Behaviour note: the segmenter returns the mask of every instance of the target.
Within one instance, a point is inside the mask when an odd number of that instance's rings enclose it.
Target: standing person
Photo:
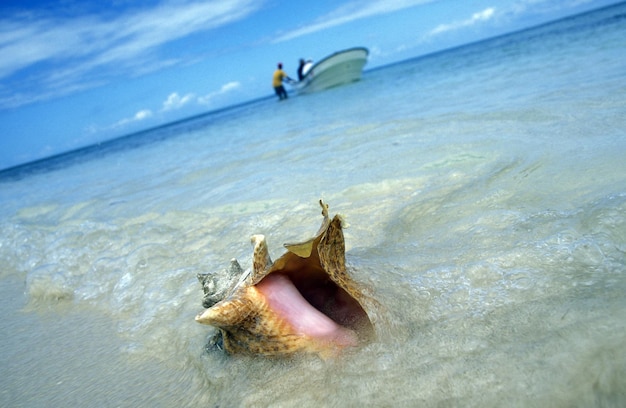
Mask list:
[[[274,72],[273,77],[273,82],[272,82],[274,89],[280,100],[287,99],[288,97],[287,93],[282,84],[284,79],[291,81],[293,80],[282,70],[282,63],[278,63],[278,69]]]
[[[298,81],[302,81],[304,77],[304,73],[303,70],[306,63],[304,59],[300,59],[299,61],[299,65],[297,73],[298,73]]]

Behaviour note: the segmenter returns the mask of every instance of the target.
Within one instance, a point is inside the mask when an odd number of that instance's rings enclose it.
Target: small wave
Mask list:
[[[32,303],[47,302],[55,302],[68,301],[74,299],[74,291],[67,279],[67,274],[61,265],[55,264],[47,264],[34,269],[27,274],[26,283],[27,292]]]

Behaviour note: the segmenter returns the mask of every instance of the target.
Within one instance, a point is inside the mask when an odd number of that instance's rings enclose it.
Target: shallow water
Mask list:
[[[625,5],[367,73],[355,84],[282,102],[265,100],[181,123],[78,154],[29,175],[0,174],[0,248],[3,333],[9,333],[1,347],[0,404],[7,406],[89,405],[109,406],[384,406],[624,406],[626,399],[626,167],[626,115]],[[275,258],[284,251],[280,245],[312,236],[321,221],[317,201],[321,197],[346,218],[347,259],[351,272],[382,304],[374,312],[379,340],[331,362],[309,357],[281,360],[228,356],[203,348],[213,329],[193,322],[203,296],[195,274],[222,271],[235,256],[246,269],[251,263],[250,235],[264,233]]]

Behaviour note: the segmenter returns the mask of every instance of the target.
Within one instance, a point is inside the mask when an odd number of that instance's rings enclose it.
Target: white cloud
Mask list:
[[[170,94],[166,100],[163,103],[162,111],[165,111],[179,109],[194,99],[194,94],[190,93],[185,95],[181,97],[177,92],[175,92]]]
[[[225,84],[218,90],[198,98],[198,103],[205,105],[209,104],[217,97],[229,93],[238,89],[242,86],[239,82],[234,81]]]
[[[165,112],[182,108],[184,106],[195,101],[197,104],[206,105],[210,104],[216,97],[230,93],[240,88],[241,84],[236,81],[232,81],[223,85],[217,90],[201,97],[197,97],[192,92],[180,97],[177,91],[170,94],[163,103],[160,112]],[[92,126],[85,130],[90,133],[95,133],[102,130],[107,130],[116,129],[134,123],[146,120],[153,117],[154,113],[149,109],[144,109],[139,111],[132,117],[122,119],[108,127],[102,128]]]
[[[394,12],[419,5],[433,2],[434,0],[371,0],[369,1],[354,1],[346,4],[317,19],[311,24],[285,33],[276,38],[274,42],[282,42],[344,24],[361,19]]]
[[[0,19],[0,53],[4,56],[0,63],[0,78],[36,63],[64,58],[90,57],[80,65],[94,66],[130,60],[164,44],[199,31],[209,30],[242,19],[258,9],[255,0],[230,0],[221,1],[190,3],[165,3],[160,6],[121,16],[112,20],[90,16],[85,16],[72,19],[57,19],[46,17],[10,18]]]
[[[452,23],[439,25],[428,33],[429,36],[437,35],[445,32],[452,31],[472,26],[478,23],[484,22],[490,20],[494,16],[495,12],[495,8],[488,8],[480,12],[475,13],[469,18],[465,20],[461,21],[457,21]]]
[[[138,121],[143,120],[152,116],[152,112],[149,110],[142,110],[138,112],[137,112],[133,119],[136,121]]]
[[[229,92],[236,89],[240,88],[241,84],[240,83],[236,81],[232,81],[223,85],[220,90],[220,92],[224,93]]]
[[[262,6],[262,1],[248,0],[182,1],[168,0],[155,7],[145,8],[123,15],[107,18],[103,15],[84,15],[72,18],[66,17],[54,17],[34,12],[0,16],[0,81],[33,66],[42,70],[30,78],[29,82],[39,95],[64,94],[67,87],[83,82],[96,82],[84,77],[95,73],[97,69],[106,68],[108,75],[123,72],[132,74],[138,71],[145,71],[147,67],[158,67],[163,58],[156,58],[156,52],[166,44],[198,32],[214,29],[241,20],[258,10]],[[29,97],[21,96],[24,81],[19,81],[21,91],[11,90],[5,80],[0,95],[0,107],[18,106],[21,99],[27,104]],[[176,64],[177,60],[168,60],[165,65]],[[98,77],[107,76],[99,71]]]
[[[119,121],[112,126],[112,128],[118,128],[134,122],[137,122],[145,120],[153,116],[153,115],[152,111],[148,109],[144,109],[137,112],[134,116],[130,118],[126,118]]]

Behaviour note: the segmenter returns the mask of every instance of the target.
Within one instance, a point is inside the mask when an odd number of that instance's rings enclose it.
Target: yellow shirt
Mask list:
[[[288,77],[286,73],[282,70],[278,69],[274,72],[273,76],[272,87],[277,87],[282,85],[283,78],[284,78]]]

